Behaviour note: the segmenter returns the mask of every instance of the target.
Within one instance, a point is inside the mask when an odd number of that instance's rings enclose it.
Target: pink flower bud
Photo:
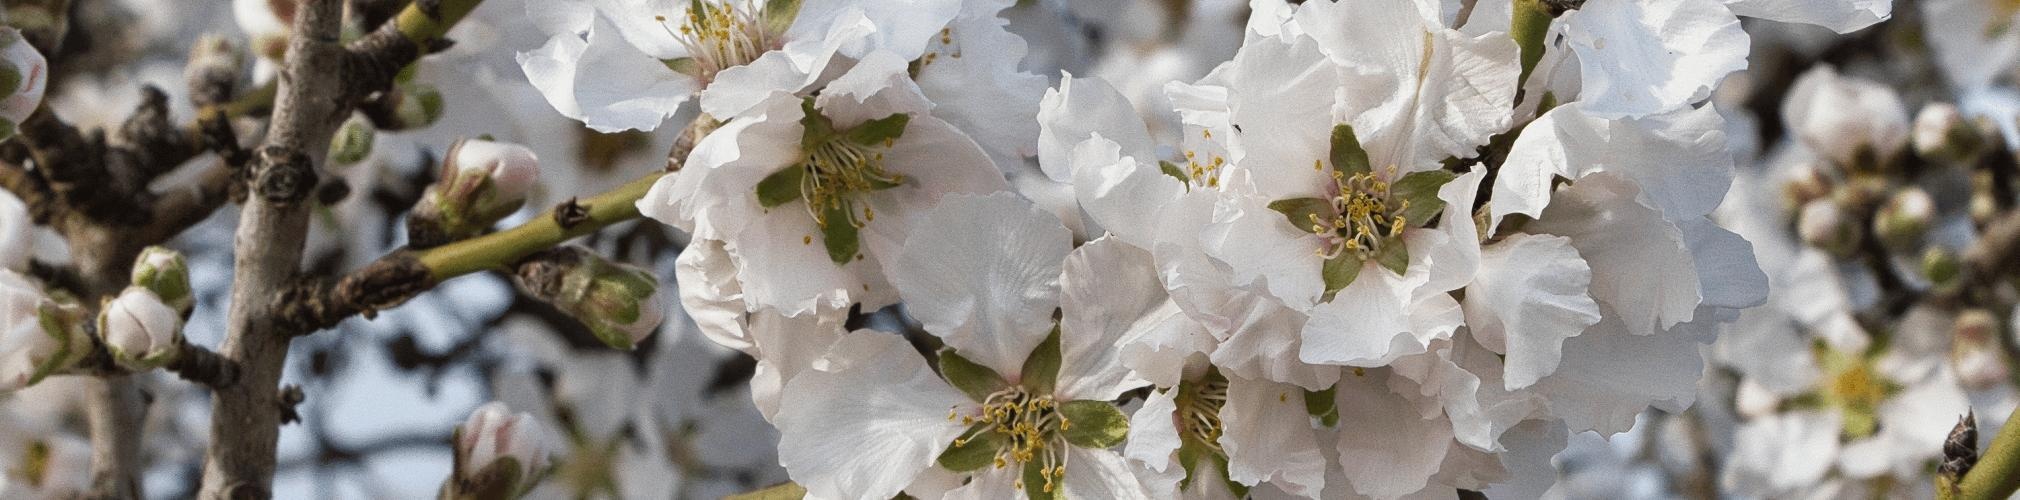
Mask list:
[[[481,406],[471,414],[459,430],[456,451],[462,459],[460,469],[456,472],[464,481],[473,480],[501,459],[510,458],[517,462],[519,484],[506,490],[521,491],[546,464],[545,442],[538,422],[530,415],[524,412],[512,413],[504,403],[494,401]]]
[[[131,286],[124,290],[118,297],[107,303],[100,315],[99,328],[105,345],[119,364],[133,370],[145,370],[159,367],[173,361],[180,351],[182,320],[179,312],[167,304],[154,292],[140,286]]]
[[[0,99],[0,140],[13,135],[19,124],[38,108],[43,98],[47,83],[48,66],[44,57],[13,28],[0,28],[0,91],[5,97]]]

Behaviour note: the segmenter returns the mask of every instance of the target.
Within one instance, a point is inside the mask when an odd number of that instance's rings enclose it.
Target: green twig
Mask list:
[[[633,181],[611,191],[573,203],[587,213],[585,217],[558,217],[555,209],[550,209],[534,219],[517,227],[421,251],[418,258],[436,282],[474,272],[508,266],[535,252],[553,247],[567,240],[594,232],[609,225],[636,218],[640,215],[635,203],[647,193],[661,174],[652,174]],[[570,224],[563,226],[564,218],[573,219]]]
[[[2020,487],[2020,409],[2016,409],[1979,459],[1953,488],[1938,482],[1937,498],[1961,500],[1993,500],[2011,498]]]

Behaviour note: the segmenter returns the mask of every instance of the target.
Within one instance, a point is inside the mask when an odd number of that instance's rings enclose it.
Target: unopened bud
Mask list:
[[[658,281],[650,272],[631,266],[609,262],[586,248],[567,246],[548,251],[522,264],[517,275],[519,284],[533,296],[543,299],[579,320],[604,343],[616,349],[629,350],[656,331],[663,317]]]
[[[1951,361],[1961,383],[1972,389],[1992,387],[2007,379],[2008,375],[2004,351],[2001,345],[2000,324],[1996,316],[1983,309],[1972,308],[1959,312],[1952,326]]]
[[[151,291],[165,303],[173,308],[182,316],[186,317],[193,310],[194,300],[186,259],[178,252],[161,246],[151,246],[144,249],[136,260],[131,276],[131,284]]]
[[[1923,190],[1917,187],[1909,186],[1898,191],[1881,205],[1872,222],[1874,233],[1888,249],[1898,252],[1910,251],[1921,244],[1933,220],[1935,209],[1933,199]]]
[[[0,140],[11,138],[18,129],[18,125],[34,112],[41,104],[47,84],[48,66],[45,57],[21,36],[21,32],[13,28],[0,27],[0,95],[5,95],[0,100]]]
[[[444,498],[461,499],[517,498],[531,488],[546,465],[546,443],[539,424],[529,413],[514,413],[503,403],[494,401],[481,406],[455,431],[455,474],[446,488],[451,493]]]
[[[222,103],[230,99],[246,78],[246,55],[232,38],[213,34],[205,34],[191,47],[184,76],[193,104],[200,106]]]
[[[404,130],[425,127],[434,123],[443,115],[443,97],[437,89],[427,84],[412,83],[399,85],[399,90],[391,95],[398,129]]]
[[[26,205],[9,191],[0,188],[0,269],[22,270],[26,268],[33,253],[34,241],[34,225]]]
[[[1921,258],[1921,268],[1924,276],[1933,285],[1937,287],[1946,287],[1954,283],[1961,269],[1959,260],[1954,252],[1944,247],[1931,245],[1925,250]]]
[[[88,353],[91,340],[85,330],[86,311],[73,302],[46,294],[37,282],[12,270],[0,270],[0,392],[13,391],[33,385],[49,375],[71,368]]]
[[[1827,64],[1804,73],[1795,83],[1783,105],[1783,116],[1789,128],[1816,154],[1852,171],[1870,172],[1892,164],[1894,157],[1908,144],[1909,126],[1906,110],[1899,97],[1890,87],[1865,79],[1841,76]]]
[[[1927,105],[1916,116],[1913,129],[1913,144],[1917,154],[1923,158],[1954,163],[1969,162],[1981,152],[1986,142],[1972,123],[1961,114],[1955,105],[1939,102]]]
[[[179,355],[182,344],[183,319],[180,313],[147,288],[132,286],[104,305],[98,320],[98,326],[104,345],[119,365],[137,371],[149,370],[169,364]]]
[[[364,160],[369,157],[373,147],[376,130],[370,120],[361,115],[354,115],[341,124],[332,139],[328,156],[330,163],[339,166],[348,166]]]
[[[1804,163],[1795,167],[1793,172],[1783,185],[1786,207],[1792,210],[1798,209],[1809,202],[1830,195],[1833,188],[1833,182],[1820,166],[1815,163]]]
[[[425,248],[481,234],[493,224],[521,208],[538,177],[538,161],[531,149],[515,144],[465,138],[452,145],[443,160],[441,177],[426,191],[409,216],[410,247]]]
[[[1856,251],[1861,232],[1861,225],[1856,223],[1831,199],[1818,199],[1805,204],[1798,215],[1797,226],[1798,233],[1804,242],[1838,256],[1847,256]]]

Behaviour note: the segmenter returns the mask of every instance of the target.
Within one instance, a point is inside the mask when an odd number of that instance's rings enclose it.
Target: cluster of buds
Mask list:
[[[0,392],[13,391],[33,385],[50,375],[72,368],[89,353],[91,340],[85,326],[88,312],[73,300],[60,294],[46,293],[40,284],[28,277],[11,270],[0,269]]]
[[[102,306],[98,320],[98,329],[106,348],[120,366],[134,370],[148,370],[172,364],[180,356],[185,341],[182,332],[184,322],[193,309],[193,295],[184,258],[174,251],[159,247],[148,247],[138,258],[132,276],[132,285]]]
[[[22,122],[40,106],[47,84],[48,66],[44,56],[25,40],[19,31],[13,28],[0,28],[0,95],[5,95],[0,100],[0,140],[12,137]]]
[[[479,406],[455,432],[454,475],[444,484],[441,499],[509,499],[521,497],[537,483],[546,466],[545,440],[538,422],[529,414],[523,412],[513,413],[504,403],[495,401]]]
[[[408,216],[409,245],[415,248],[426,248],[481,234],[498,221],[518,210],[523,205],[538,176],[538,159],[531,150],[521,145],[477,139],[463,139],[451,146],[444,158],[440,177],[427,190]]]
[[[631,266],[610,262],[588,249],[577,246],[566,246],[544,252],[521,263],[516,277],[518,284],[532,296],[547,302],[580,321],[602,342],[616,349],[630,350],[657,330],[663,318],[659,285],[651,272]]]

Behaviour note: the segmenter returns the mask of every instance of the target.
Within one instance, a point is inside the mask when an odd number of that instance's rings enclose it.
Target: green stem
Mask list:
[[[1514,11],[1510,27],[1510,34],[1517,44],[1520,51],[1521,70],[1518,80],[1518,89],[1522,86],[1539,63],[1545,49],[1544,43],[1551,22],[1554,18],[1548,6],[1541,0],[1514,0],[1513,7]]]
[[[481,3],[484,0],[439,0],[436,13],[439,17],[432,16],[421,7],[428,2],[417,2],[410,4],[398,14],[394,21],[399,31],[411,41],[424,44],[442,36]]]
[[[505,230],[421,251],[418,258],[437,282],[465,274],[510,265],[536,252],[551,248],[567,240],[591,233],[616,223],[637,218],[640,214],[635,203],[646,194],[663,174],[655,173],[630,182],[613,190],[578,202],[588,212],[588,216],[569,227],[563,228],[551,208],[524,224]]]
[[[1993,500],[2010,498],[2020,487],[2020,409],[2016,409],[1975,465],[1956,485],[1955,496],[1945,496],[1950,492],[1939,483],[1937,496],[1962,500]]]

